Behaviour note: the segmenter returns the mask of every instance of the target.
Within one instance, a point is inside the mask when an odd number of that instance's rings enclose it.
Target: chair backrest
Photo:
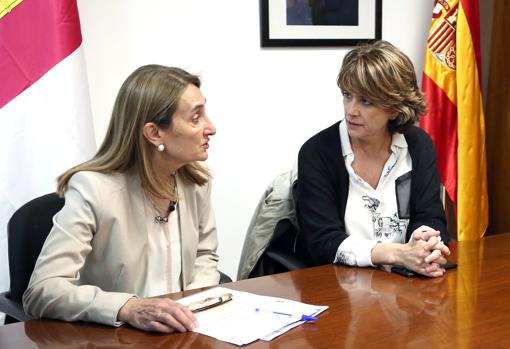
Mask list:
[[[18,209],[9,220],[7,228],[8,240],[8,250],[10,277],[10,287],[9,298],[14,301],[21,303],[23,294],[27,287],[37,259],[44,243],[53,225],[52,219],[55,214],[62,209],[64,203],[64,199],[59,197],[56,193],[52,193],[37,198],[30,201]]]
[[[247,277],[250,278],[274,274],[305,268],[306,266],[302,261],[297,258],[295,247],[298,234],[298,229],[290,219],[284,218],[277,223],[272,237],[264,252],[260,256],[255,265]]]
[[[296,269],[304,267],[304,264],[297,260],[295,256],[295,246],[298,230],[294,206],[293,192],[297,179],[297,170],[292,170],[278,176],[268,187],[264,193],[254,213],[247,231],[238,269],[238,280],[277,273]]]

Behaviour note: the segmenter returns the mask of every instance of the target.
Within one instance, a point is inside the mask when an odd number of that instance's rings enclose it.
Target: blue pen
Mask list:
[[[254,308],[256,312],[265,311],[275,314],[280,315],[298,318],[299,316],[300,315],[295,315],[293,314],[275,311],[267,310],[258,308]],[[317,317],[309,315],[301,315],[299,320],[297,321],[316,321],[317,319]]]

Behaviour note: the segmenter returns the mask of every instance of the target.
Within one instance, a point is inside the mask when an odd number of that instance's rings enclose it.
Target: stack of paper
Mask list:
[[[226,303],[195,314],[199,322],[199,327],[194,331],[196,332],[216,338],[220,340],[239,345],[247,344],[259,339],[268,341],[303,323],[302,316],[315,316],[327,309],[327,306],[316,306],[281,298],[270,297],[218,287],[182,299],[177,302],[185,305],[202,300],[209,297],[218,297],[226,293],[232,293],[232,300]]]

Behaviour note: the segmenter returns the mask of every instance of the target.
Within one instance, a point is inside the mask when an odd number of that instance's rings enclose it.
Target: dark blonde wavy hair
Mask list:
[[[157,65],[146,65],[135,70],[125,81],[119,91],[115,101],[108,129],[103,142],[96,154],[92,159],[70,169],[57,178],[57,192],[63,196],[70,178],[79,171],[92,171],[104,173],[124,172],[135,168],[140,178],[142,187],[146,193],[176,201],[177,196],[173,188],[169,187],[164,175],[157,173],[153,156],[156,149],[143,135],[143,128],[146,123],[152,122],[162,128],[166,128],[170,126],[180,98],[187,86],[191,84],[200,87],[200,80],[198,76],[190,74],[182,69]],[[198,185],[204,185],[211,178],[208,170],[197,162],[193,162],[182,167],[177,171],[182,175]]]
[[[341,89],[356,95],[362,96],[374,104],[397,113],[396,119],[389,121],[388,126],[390,133],[403,132],[411,125],[415,123],[426,111],[426,104],[423,94],[418,86],[414,67],[407,55],[387,41],[380,40],[361,45],[348,52],[344,58],[337,80],[337,84]]]

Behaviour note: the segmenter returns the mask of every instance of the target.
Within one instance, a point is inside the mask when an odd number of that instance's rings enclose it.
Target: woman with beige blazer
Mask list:
[[[44,245],[23,298],[25,311],[32,316],[52,318],[70,321],[88,321],[118,326],[125,322],[144,330],[170,333],[192,330],[197,327],[197,320],[188,308],[167,298],[149,298],[154,296],[186,289],[215,285],[219,282],[216,227],[210,200],[209,172],[200,161],[206,161],[209,138],[217,131],[205,112],[205,99],[200,90],[200,79],[180,69],[148,64],[134,71],[122,85],[115,102],[109,127],[103,143],[94,158],[69,170],[59,177],[57,189],[60,194],[65,196],[65,206],[53,219],[54,225]]]

